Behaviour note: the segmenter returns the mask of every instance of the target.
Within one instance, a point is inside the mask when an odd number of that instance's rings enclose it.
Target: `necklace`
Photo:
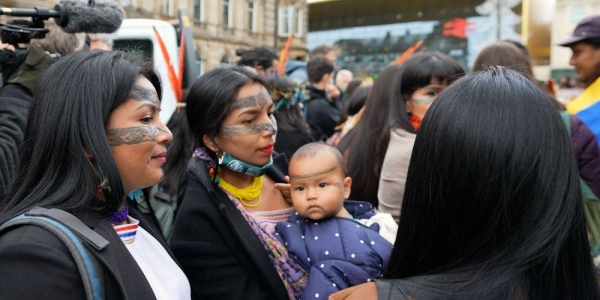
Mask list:
[[[260,193],[262,188],[263,181],[262,176],[254,177],[253,182],[247,187],[240,189],[228,183],[221,178],[218,184],[218,186],[239,200],[239,201],[243,206],[251,208],[257,207],[261,202],[261,197]],[[250,204],[253,200],[259,198],[254,204]]]

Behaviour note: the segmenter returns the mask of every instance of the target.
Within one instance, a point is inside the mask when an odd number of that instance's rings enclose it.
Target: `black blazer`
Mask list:
[[[188,164],[187,187],[175,221],[170,243],[172,251],[177,258],[190,282],[192,293],[192,299],[288,299],[287,292],[263,245],[239,211],[223,191],[210,181],[205,162],[197,158],[192,158]],[[281,161],[274,156],[274,167],[268,175],[276,181],[282,180],[285,173],[278,165],[288,166],[284,156],[280,156]]]
[[[12,299],[27,300],[42,300],[85,299],[83,284],[75,263],[69,251],[59,238],[39,226],[19,226],[3,234],[0,238],[0,298],[4,300]],[[109,245],[99,252],[92,247],[87,247],[90,253],[96,256],[104,268],[102,272],[105,286],[105,299],[128,299],[132,300],[149,299],[156,299],[153,292],[142,271],[108,221],[98,214],[87,210],[73,214],[89,227],[109,241]],[[129,215],[140,221],[140,226],[157,239],[167,250],[171,254],[162,235],[149,214],[141,212],[134,204],[130,206]]]

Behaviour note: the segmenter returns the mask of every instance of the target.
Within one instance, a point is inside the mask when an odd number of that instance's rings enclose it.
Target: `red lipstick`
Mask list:
[[[268,154],[272,154],[274,151],[274,144],[271,144],[263,148],[259,149],[261,151]]]

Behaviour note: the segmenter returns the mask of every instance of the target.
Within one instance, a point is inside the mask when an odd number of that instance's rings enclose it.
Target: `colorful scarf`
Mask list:
[[[422,120],[422,119],[414,115],[412,115],[411,114],[410,119],[411,124],[415,130],[416,131],[418,131],[420,127]]]
[[[253,217],[249,215],[238,200],[226,191],[225,192],[248,223],[263,245],[279,276],[282,280],[284,284],[290,299],[299,299],[308,280],[308,273],[290,257],[287,250],[274,236],[270,234],[257,223]],[[215,163],[206,152],[205,148],[197,148],[192,156],[207,161],[208,165],[214,167]]]

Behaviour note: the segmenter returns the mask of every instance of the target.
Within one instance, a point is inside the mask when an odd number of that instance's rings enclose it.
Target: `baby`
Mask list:
[[[292,202],[296,212],[285,222],[278,223],[275,232],[276,236],[288,250],[290,254],[310,275],[301,299],[327,299],[330,294],[345,288],[370,281],[381,276],[390,256],[393,245],[379,234],[379,227],[376,223],[368,227],[359,222],[358,219],[371,219],[375,214],[371,204],[366,202],[343,200],[349,196],[352,182],[351,178],[346,176],[345,166],[341,153],[335,148],[323,143],[310,143],[299,148],[291,158],[288,171],[289,175],[286,179],[290,185]]]

